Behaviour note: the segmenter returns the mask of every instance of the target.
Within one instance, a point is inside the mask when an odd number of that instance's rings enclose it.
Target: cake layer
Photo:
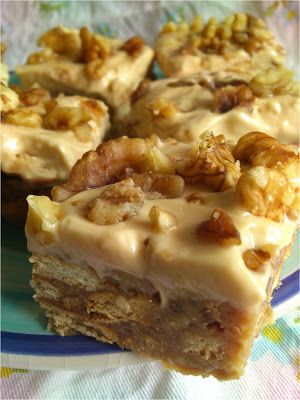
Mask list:
[[[115,271],[99,278],[91,268],[66,263],[57,258],[35,255],[30,259],[33,264],[32,284],[35,290],[35,299],[46,312],[50,328],[62,335],[67,335],[79,332],[109,343],[115,343],[124,348],[134,350],[145,356],[161,360],[166,367],[174,368],[183,373],[207,376],[213,375],[220,379],[228,379],[237,378],[242,374],[255,333],[268,315],[267,303],[262,305],[259,313],[255,314],[237,309],[225,302],[214,301],[186,290],[178,290],[173,292],[167,304],[163,304],[159,294],[149,280],[140,280],[126,274]]]

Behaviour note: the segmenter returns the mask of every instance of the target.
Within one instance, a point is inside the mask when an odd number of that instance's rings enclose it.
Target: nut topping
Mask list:
[[[234,86],[228,85],[219,89],[217,89],[214,93],[213,106],[212,104],[213,111],[215,111],[223,113],[228,111],[235,107],[239,106],[244,107],[250,108],[254,101],[254,97],[250,88],[243,84],[238,86]]]
[[[173,103],[166,99],[162,97],[155,99],[154,101],[147,105],[147,109],[152,112],[153,116],[158,117],[164,118],[168,119],[173,117],[176,113],[177,112],[176,108],[173,104]]]
[[[293,203],[295,194],[294,190],[285,174],[277,170],[259,166],[250,169],[242,174],[236,186],[236,193],[237,197],[248,211],[254,215],[265,217],[275,221],[280,222],[291,207]]]
[[[270,260],[271,256],[269,253],[264,251],[260,249],[247,249],[243,254],[243,259],[247,267],[252,270],[256,270],[260,267],[265,263]]]
[[[33,127],[31,128],[41,127],[42,123],[42,118],[40,115],[33,111],[29,109],[23,108],[18,108],[9,112],[4,115],[4,122],[10,124],[18,126]]]
[[[139,36],[135,36],[126,41],[120,49],[126,52],[129,56],[134,57],[138,55],[141,51],[145,44],[142,38],[138,37]]]
[[[215,136],[210,133],[206,133],[200,136],[201,141],[197,152],[190,162],[177,163],[176,168],[178,174],[183,177],[186,182],[194,184],[195,183],[203,183],[216,191],[224,191],[235,186],[240,174],[239,167],[236,163],[232,155],[223,135]]]
[[[94,198],[87,206],[86,218],[90,221],[98,225],[107,225],[119,223],[131,217],[138,215],[139,212],[144,202],[145,195],[140,188],[134,187],[134,183],[131,178],[126,180],[109,186],[102,191],[99,197]]]
[[[161,233],[165,233],[170,231],[177,228],[177,221],[174,215],[167,211],[163,210],[159,207],[158,206],[154,206],[150,209],[149,216],[151,225],[154,230]]]
[[[197,234],[200,240],[211,242],[216,242],[222,245],[226,246],[237,245],[241,244],[241,240],[240,235],[237,229],[236,229],[230,216],[221,209],[214,209],[213,213],[211,214],[210,219],[202,222],[197,229]]]

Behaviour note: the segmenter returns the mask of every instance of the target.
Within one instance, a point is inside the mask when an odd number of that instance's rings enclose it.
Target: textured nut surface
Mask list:
[[[44,47],[50,48],[56,53],[60,54],[65,55],[75,60],[79,60],[81,53],[81,42],[80,37],[77,30],[69,29],[65,28],[61,26],[58,26],[51,29],[43,34],[38,41],[38,45]]]
[[[129,56],[134,57],[138,55],[141,51],[145,44],[142,38],[138,37],[139,36],[134,36],[125,42],[120,49],[126,52]]]
[[[299,175],[299,154],[298,154],[291,150],[289,146],[281,144],[274,138],[262,132],[250,132],[240,138],[233,151],[234,157],[239,160],[252,166],[264,166],[270,168],[274,168],[285,173],[290,178],[297,178]]]
[[[271,256],[268,252],[266,252],[260,249],[247,249],[243,254],[243,259],[247,267],[252,270],[256,270],[259,268],[268,261],[270,260]]]
[[[46,129],[61,130],[65,130],[72,129],[81,124],[88,122],[92,118],[90,113],[86,108],[80,107],[56,106],[46,114],[43,120],[43,125]]]
[[[215,111],[223,113],[228,111],[238,106],[250,108],[252,105],[255,99],[250,88],[245,85],[234,86],[228,85],[219,89],[214,92],[214,96],[212,108],[214,112]]]
[[[144,173],[142,174],[132,173],[128,175],[134,182],[135,186],[139,187],[145,192],[148,199],[163,198],[175,198],[179,197],[183,194],[184,188],[184,182],[183,178],[177,175],[168,175],[152,173]]]
[[[216,242],[222,245],[226,246],[237,245],[241,244],[241,240],[240,235],[238,231],[235,227],[231,218],[226,212],[221,209],[215,209],[208,220],[202,222],[197,229],[197,236],[201,241]]]
[[[25,106],[33,106],[41,104],[45,104],[43,103],[51,98],[49,91],[45,89],[39,87],[35,87],[25,91],[21,91],[19,95],[20,102]]]
[[[276,95],[280,95],[289,94],[299,96],[299,85],[293,79],[293,72],[288,70],[283,67],[278,68],[269,68],[264,72],[257,75],[250,81],[249,85],[253,93],[257,96],[266,97]]]
[[[1,99],[0,108],[1,112],[6,113],[13,110],[17,108],[19,104],[19,97],[17,93],[13,90],[2,84],[1,85]]]
[[[285,174],[277,170],[259,166],[250,169],[242,174],[236,186],[236,193],[237,197],[248,211],[254,215],[265,217],[280,222],[291,207],[294,200],[294,190]]]
[[[154,147],[146,151],[146,152],[143,157],[142,164],[142,170],[148,172],[150,171],[154,173],[167,174],[174,174],[175,172],[175,168],[173,163],[170,158],[161,151],[155,147]]]
[[[149,214],[150,222],[153,230],[157,232],[164,233],[166,233],[177,228],[177,221],[175,216],[171,213],[167,211],[163,210],[159,207],[158,206],[154,206],[150,209]]]
[[[105,58],[109,56],[111,52],[110,44],[108,39],[100,35],[92,34],[86,26],[85,26],[80,29],[80,35],[82,46],[82,60],[87,63],[96,60]]]
[[[145,195],[141,189],[134,186],[132,179],[127,179],[129,180],[122,181],[109,186],[102,191],[99,197],[94,198],[87,206],[86,217],[89,221],[99,225],[107,225],[119,223],[131,217],[138,215],[139,212],[144,202]]]
[[[154,101],[147,105],[147,109],[152,113],[154,117],[159,117],[168,119],[174,116],[175,116],[176,112],[177,112],[176,108],[173,103],[166,99],[162,97],[158,97]]]
[[[59,55],[49,48],[47,48],[40,51],[34,53],[30,55],[29,56],[26,61],[27,64],[38,64],[55,60],[59,59]]]
[[[4,115],[4,119],[5,123],[6,123],[18,126],[33,127],[31,128],[41,127],[42,123],[42,118],[40,115],[33,111],[29,109],[23,108],[20,108],[13,110]]]
[[[192,160],[185,163],[178,163],[176,166],[177,173],[184,178],[186,182],[194,184],[195,183],[203,183],[216,191],[224,191],[235,186],[240,175],[239,166],[235,161],[227,144],[223,135],[215,136],[209,132],[200,136],[201,141],[198,150]]]
[[[192,203],[200,204],[204,204],[204,197],[202,193],[200,192],[194,192],[190,194],[186,197],[187,202]]]

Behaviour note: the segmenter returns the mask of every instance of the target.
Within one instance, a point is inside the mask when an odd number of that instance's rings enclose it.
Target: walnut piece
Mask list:
[[[133,180],[135,185],[141,188],[146,194],[147,199],[164,198],[175,198],[179,197],[183,194],[184,190],[184,182],[183,178],[177,175],[168,175],[152,173],[144,174],[131,173],[127,176]]]
[[[252,270],[256,270],[262,266],[265,263],[270,260],[271,256],[269,253],[264,251],[260,249],[247,249],[243,254],[243,259],[247,267]]]
[[[26,64],[30,64],[28,65],[35,64],[39,64],[51,61],[56,60],[60,58],[60,56],[51,49],[49,48],[47,48],[40,51],[34,53],[30,55],[29,56],[26,61]]]
[[[89,112],[87,108],[80,107],[76,107],[60,106],[57,105],[50,111],[45,115],[43,121],[43,125],[46,129],[61,130],[65,130],[74,129],[75,127],[85,123],[92,119],[91,113]]]
[[[25,91],[21,91],[19,95],[20,102],[25,106],[34,106],[42,104],[42,105],[46,102],[44,101],[50,100],[51,97],[49,92],[45,89],[38,87],[34,87]]]
[[[111,51],[109,40],[103,36],[96,34],[92,34],[86,26],[85,26],[80,29],[80,36],[82,44],[82,61],[86,63],[100,59],[105,59],[110,55]]]
[[[236,186],[236,195],[246,209],[248,211],[254,215],[261,216],[279,222],[283,219],[284,215],[289,211],[293,203],[295,194],[294,190],[285,174],[275,169],[267,168],[262,166],[258,166],[250,169],[242,174]]]
[[[123,176],[128,168],[136,172],[140,172],[142,158],[146,151],[153,146],[153,142],[151,138],[147,139],[141,139],[137,138],[131,139],[127,137],[120,137],[120,138],[101,143],[95,151],[89,151],[84,154],[82,158],[75,163],[70,173],[68,181],[64,184],[57,186],[53,192],[54,199],[65,199],[74,193],[91,188],[107,185],[119,181],[120,176]]]
[[[200,138],[200,144],[196,153],[192,160],[187,162],[180,162],[176,164],[176,170],[179,175],[183,177],[186,182],[194,184],[197,183],[204,183],[209,187],[216,191],[224,191],[235,186],[240,175],[239,166],[235,161],[227,144],[223,135],[215,136],[210,133],[203,133]]]
[[[141,51],[145,44],[142,38],[138,37],[139,36],[134,36],[125,42],[120,49],[121,50],[125,51],[128,55],[132,57],[136,57]]]
[[[242,85],[236,86],[228,85],[224,87],[217,89],[214,93],[214,97],[212,107],[213,111],[224,113],[232,109],[237,106],[250,108],[252,105],[255,99],[250,88],[243,84]]]
[[[38,41],[38,46],[49,48],[58,54],[64,55],[69,58],[75,61],[79,61],[81,54],[81,40],[78,31],[74,29],[70,29],[60,26],[58,26],[51,29],[43,34]]]
[[[198,204],[204,204],[204,197],[202,193],[198,192],[194,192],[190,194],[186,197],[187,202],[191,203],[190,202]]]
[[[150,171],[154,173],[167,174],[174,174],[175,172],[175,167],[173,163],[168,156],[161,152],[160,150],[155,147],[154,147],[146,151],[146,152],[143,157],[142,164],[142,170],[146,172]]]
[[[299,85],[293,79],[293,72],[288,70],[283,67],[278,68],[269,68],[264,72],[257,75],[249,82],[249,86],[253,93],[257,96],[263,97],[267,97],[275,95],[280,95],[289,94],[299,96]]]
[[[175,216],[171,213],[167,211],[163,210],[159,207],[158,206],[154,206],[150,208],[149,214],[150,222],[153,230],[160,233],[166,233],[177,228],[177,221]]]
[[[162,97],[158,97],[160,98],[156,98],[153,102],[149,103],[146,107],[153,115],[155,117],[159,117],[164,119],[168,119],[174,117],[177,112],[176,108],[173,103],[169,101],[169,100]]]
[[[134,186],[132,179],[128,179],[111,185],[107,187],[101,192],[100,196],[95,198],[87,204],[86,218],[90,221],[98,225],[107,225],[119,223],[138,214],[144,202],[145,195],[140,188]]]
[[[221,209],[214,209],[209,219],[201,223],[197,229],[197,234],[200,240],[211,242],[216,242],[221,245],[228,246],[237,245],[241,244],[241,240],[240,235],[238,231],[235,227],[231,218],[226,212]]]
[[[6,86],[1,83],[1,98],[0,109],[2,113],[7,113],[17,108],[19,104],[19,97],[17,93],[13,90]]]
[[[29,109],[23,108],[18,108],[16,109],[11,111],[4,115],[4,122],[10,124],[18,126],[32,127],[33,128],[41,127],[42,123],[42,117],[37,113]]]
[[[281,144],[274,138],[262,132],[250,132],[240,138],[233,151],[234,157],[242,162],[249,164],[252,166],[261,166],[278,169],[280,171],[285,173],[290,179],[299,177],[299,154],[298,154],[291,150],[289,146]]]

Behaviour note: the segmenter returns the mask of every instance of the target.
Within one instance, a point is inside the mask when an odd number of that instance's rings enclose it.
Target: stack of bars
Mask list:
[[[222,380],[238,378],[242,375],[255,338],[264,324],[272,320],[271,300],[273,291],[280,281],[281,267],[292,246],[299,222],[300,201],[298,136],[300,103],[298,85],[291,72],[285,69],[285,50],[276,40],[263,21],[247,14],[235,14],[219,22],[213,17],[204,25],[199,15],[189,24],[168,22],[157,36],[153,50],[136,36],[127,41],[105,38],[84,28],[77,30],[57,27],[44,34],[38,43],[45,49],[30,56],[26,64],[17,68],[23,87],[28,90],[32,84],[40,84],[43,96],[35,105],[24,103],[24,94],[18,94],[22,109],[29,107],[28,115],[41,107],[40,118],[47,147],[71,161],[64,169],[64,175],[51,180],[51,196],[27,196],[29,208],[25,230],[33,268],[31,284],[35,291],[34,297],[48,316],[48,327],[61,335],[71,335],[78,332],[161,361],[167,367],[184,373],[215,377]],[[65,130],[64,134],[83,142],[90,147],[70,158],[60,154],[61,146],[54,150],[46,130]],[[4,112],[7,138],[25,138],[12,126],[20,124],[19,102]],[[86,108],[89,117],[83,121],[60,107],[72,101]],[[165,79],[151,80],[148,71],[154,56],[165,75]],[[20,172],[12,161],[11,149],[7,146],[4,174]],[[91,118],[98,139],[87,141],[86,123]],[[25,147],[24,167],[31,163],[29,146]],[[50,165],[45,152],[34,156]],[[71,94],[72,98],[59,95],[54,101],[46,90],[54,96],[61,92]],[[96,103],[87,102],[83,95],[99,98]],[[108,128],[111,139],[100,143]],[[56,162],[54,172],[61,171]],[[94,110],[102,109],[100,117]],[[13,158],[20,160],[19,152]]]

